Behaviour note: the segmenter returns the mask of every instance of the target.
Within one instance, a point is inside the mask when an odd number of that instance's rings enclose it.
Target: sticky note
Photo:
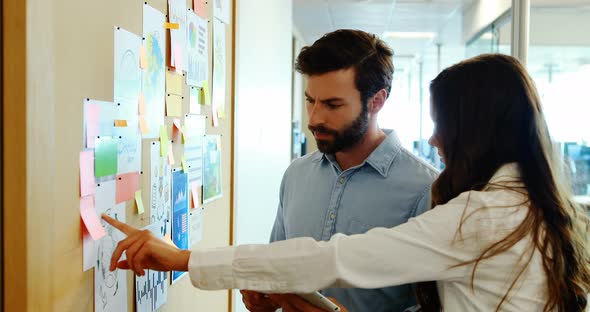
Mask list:
[[[177,74],[177,73],[169,71],[167,71],[166,74],[166,93],[169,94],[173,94],[177,95],[182,96],[182,76]]]
[[[224,119],[225,117],[225,112],[224,105],[222,105],[222,106],[218,108],[218,118]]]
[[[213,127],[217,127],[219,124],[218,114],[218,110],[217,107],[213,107],[212,112],[211,110],[212,118],[212,123]]]
[[[145,116],[141,115],[143,116],[139,116],[139,121],[140,129],[142,134],[147,134],[149,131],[148,127],[147,122],[145,119]]]
[[[116,202],[117,204],[133,199],[136,191],[139,190],[139,172],[131,172],[121,175],[117,175],[116,182]]]
[[[169,29],[179,29],[179,24],[177,23],[171,23],[165,22],[164,24],[164,28]]]
[[[100,239],[106,235],[105,230],[101,223],[97,213],[94,206],[94,196],[86,196],[80,198],[80,215],[87,229],[91,236],[95,241]]]
[[[167,129],[166,125],[162,125],[160,128],[160,152],[161,156],[165,156],[168,151],[168,147],[170,144],[168,136]]]
[[[198,190],[199,186],[197,182],[192,182],[191,185],[191,189],[192,203],[193,203],[192,207],[194,208],[198,207],[200,202],[199,198],[199,194]]]
[[[143,94],[144,93],[140,93],[139,98],[139,108],[138,106],[139,115],[145,115],[145,98]]]
[[[175,118],[173,121],[173,123],[176,129],[180,131],[182,133],[184,133],[184,130],[180,123],[180,119],[179,118]]]
[[[143,214],[144,212],[144,207],[142,198],[142,194],[141,190],[139,190],[135,192],[135,199],[138,211],[138,214]]]
[[[118,139],[111,137],[97,137],[95,141],[95,154],[94,169],[96,177],[102,177],[117,174],[118,146]]]
[[[188,173],[188,166],[187,164],[185,155],[183,155],[181,160],[182,170],[186,173]]]
[[[115,120],[114,123],[115,127],[127,127],[127,121],[125,120]]]
[[[179,43],[176,43],[174,47],[174,51],[175,67],[176,71],[178,74],[182,74],[183,70],[184,70],[182,60],[183,51]]]
[[[147,68],[147,60],[145,47],[142,44],[140,47],[140,68],[143,69]]]
[[[185,144],[189,143],[188,142],[188,136],[186,132],[186,126],[182,126],[182,130],[181,130],[183,142]]]
[[[204,97],[204,104],[207,105],[211,105],[211,100],[209,84],[207,80],[204,80],[202,84],[202,90]]]
[[[84,151],[80,153],[79,159],[80,167],[80,186],[81,196],[85,196],[94,194],[95,190],[94,180],[94,151]]]
[[[86,148],[95,148],[95,137],[99,135],[100,123],[100,106],[97,104],[87,104],[85,113],[86,123],[86,143],[87,141]]]
[[[182,97],[177,95],[176,95],[171,94],[166,96],[166,115],[169,116],[180,117],[182,114]]]
[[[175,161],[174,160],[174,156],[173,152],[172,145],[169,144],[168,147],[168,157],[169,163],[170,165],[174,165]]]
[[[193,8],[196,14],[202,18],[205,19],[207,18],[206,11],[206,5],[205,0],[194,0],[193,3]]]

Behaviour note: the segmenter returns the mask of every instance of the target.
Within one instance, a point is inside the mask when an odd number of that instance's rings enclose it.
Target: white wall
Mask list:
[[[463,40],[468,41],[479,32],[490,25],[494,21],[509,10],[512,5],[512,0],[478,0],[465,10],[463,14]]]
[[[234,244],[267,243],[277,210],[279,188],[282,176],[290,161],[291,122],[292,54],[292,0],[236,0],[236,65],[234,151],[234,193],[235,229]],[[241,295],[234,291],[234,311],[246,311],[241,302]]]

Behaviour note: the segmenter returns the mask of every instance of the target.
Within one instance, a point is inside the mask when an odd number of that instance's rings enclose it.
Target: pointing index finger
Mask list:
[[[108,223],[122,232],[126,235],[128,236],[138,231],[138,230],[134,228],[107,215],[103,213],[102,218]]]

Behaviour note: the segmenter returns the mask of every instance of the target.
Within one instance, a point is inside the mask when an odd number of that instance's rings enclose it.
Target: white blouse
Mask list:
[[[376,288],[425,281],[436,281],[444,311],[493,311],[497,306],[530,256],[530,237],[526,237],[507,251],[480,262],[475,273],[472,290],[471,285],[472,264],[455,267],[460,263],[476,259],[487,246],[503,238],[522,222],[529,208],[526,204],[527,196],[521,193],[496,186],[489,186],[486,190],[466,192],[456,198],[394,228],[375,228],[364,234],[347,236],[339,234],[334,235],[330,241],[316,241],[310,238],[297,238],[265,245],[247,245],[192,251],[189,263],[190,278],[195,287],[208,290],[236,288],[276,293],[306,293],[330,287]],[[501,311],[542,311],[547,298],[546,276],[543,270],[540,252],[534,249],[531,261],[511,291],[508,300],[503,303]],[[513,181],[519,177],[518,165],[511,164],[501,167],[490,182],[499,185],[519,185]],[[458,230],[462,219],[463,224],[460,234]]]

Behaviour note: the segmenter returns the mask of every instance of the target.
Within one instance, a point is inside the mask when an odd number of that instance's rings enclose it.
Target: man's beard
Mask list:
[[[315,127],[309,126],[309,129],[314,133],[330,134],[335,138],[331,141],[316,139],[318,150],[323,153],[330,154],[334,154],[334,153],[347,150],[354,146],[363,138],[367,131],[369,126],[368,115],[365,109],[364,109],[355,120],[347,127],[340,131],[326,128],[322,126]]]

